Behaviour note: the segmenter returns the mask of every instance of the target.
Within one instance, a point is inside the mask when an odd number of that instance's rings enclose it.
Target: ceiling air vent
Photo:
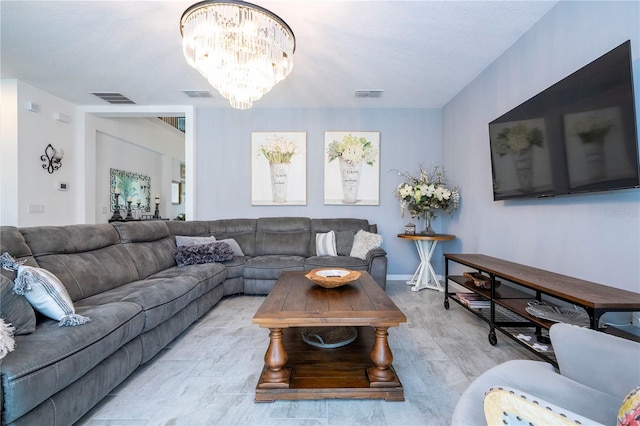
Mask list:
[[[384,90],[356,90],[354,94],[355,98],[381,98],[384,92]]]
[[[111,104],[135,104],[135,102],[121,94],[116,92],[92,92],[92,94],[98,97]]]
[[[210,98],[212,94],[208,91],[204,90],[184,90],[183,93],[192,98]]]

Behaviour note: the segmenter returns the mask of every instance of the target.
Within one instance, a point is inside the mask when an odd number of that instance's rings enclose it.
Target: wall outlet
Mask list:
[[[36,204],[29,204],[28,207],[28,214],[44,214],[45,208],[45,206],[44,205]]]

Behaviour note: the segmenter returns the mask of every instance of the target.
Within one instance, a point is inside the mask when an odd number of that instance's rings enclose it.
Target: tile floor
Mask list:
[[[453,302],[449,310],[443,309],[443,294],[432,290],[412,291],[403,281],[389,281],[386,291],[408,318],[408,322],[388,331],[394,358],[393,364],[404,386],[405,402],[386,402],[382,400],[340,400],[253,402],[254,392],[268,340],[268,332],[250,321],[265,297],[257,296],[236,296],[224,298],[216,307],[194,324],[153,359],[143,366],[79,421],[78,425],[95,426],[118,425],[126,426],[151,425],[448,425],[457,399],[472,380],[488,368],[510,359],[536,359],[532,354],[498,332],[498,344],[494,347],[487,342],[488,326]]]

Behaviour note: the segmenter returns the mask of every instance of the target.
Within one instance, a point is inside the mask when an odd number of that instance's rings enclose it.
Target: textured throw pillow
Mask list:
[[[353,245],[354,237],[357,231],[351,230],[345,231],[336,231],[335,233],[337,253],[340,256],[349,256]]]
[[[177,247],[184,246],[201,245],[210,243],[216,241],[216,238],[213,236],[206,237],[200,236],[175,236]]]
[[[631,391],[625,398],[618,413],[617,420],[617,426],[635,426],[640,425],[640,385],[631,390]]]
[[[316,254],[319,256],[337,256],[336,244],[334,231],[330,231],[326,233],[316,233]]]
[[[18,295],[13,292],[14,283],[9,279],[0,274],[0,319],[4,319],[6,323],[11,325],[14,329],[14,335],[22,335],[34,333],[36,325],[36,316],[32,307],[23,295]]]
[[[382,242],[382,235],[370,233],[363,230],[359,230],[355,235],[353,245],[349,256],[355,257],[366,260],[366,256],[369,251],[373,249],[381,246]]]
[[[236,256],[244,256],[244,254],[240,246],[235,239],[223,239],[218,242],[223,242],[229,245],[233,251],[235,257]]]
[[[206,263],[221,262],[232,260],[234,257],[233,251],[228,243],[218,241],[207,244],[191,246],[183,246],[177,247],[174,251],[174,257],[178,266],[180,267],[188,265],[202,264]]]
[[[59,326],[72,326],[81,325],[91,321],[89,318],[76,314],[72,301],[66,289],[56,276],[47,270],[41,268],[26,266],[16,260],[7,253],[3,253],[0,257],[1,264],[4,269],[17,271],[17,276],[14,282],[13,293],[24,296],[35,309],[47,317],[60,321]]]
[[[6,356],[7,354],[15,349],[15,342],[13,337],[14,333],[14,328],[8,324],[5,323],[1,317],[0,319],[0,360]]]

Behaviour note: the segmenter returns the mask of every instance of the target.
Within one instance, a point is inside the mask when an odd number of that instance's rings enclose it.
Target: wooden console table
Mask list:
[[[599,330],[599,320],[605,312],[633,312],[640,311],[640,294],[523,265],[480,254],[445,254],[445,283],[444,308],[449,310],[449,300],[453,300],[487,322],[490,326],[489,341],[494,346],[497,342],[495,330],[499,330],[546,360],[557,366],[552,346],[547,342],[548,330],[554,322],[532,316],[525,310],[529,303],[553,298],[584,309],[588,315],[590,328]],[[488,275],[492,284],[490,289],[483,289],[475,286],[473,281],[462,275],[449,275],[450,261],[471,268],[470,272],[478,272]],[[457,284],[489,301],[488,306],[481,308],[470,308],[453,292],[449,292],[449,280]],[[522,337],[525,332],[533,336],[533,341],[525,341]],[[548,350],[540,350],[540,346],[547,346]],[[501,281],[502,285],[496,287],[496,281]]]
[[[430,262],[436,247],[438,241],[447,241],[455,239],[455,235],[443,234],[436,234],[432,235],[420,234],[397,234],[399,238],[414,240],[420,259],[420,263],[411,280],[406,282],[414,287],[411,288],[412,291],[418,291],[427,288],[440,291],[444,291],[444,287],[440,283],[434,270]]]

